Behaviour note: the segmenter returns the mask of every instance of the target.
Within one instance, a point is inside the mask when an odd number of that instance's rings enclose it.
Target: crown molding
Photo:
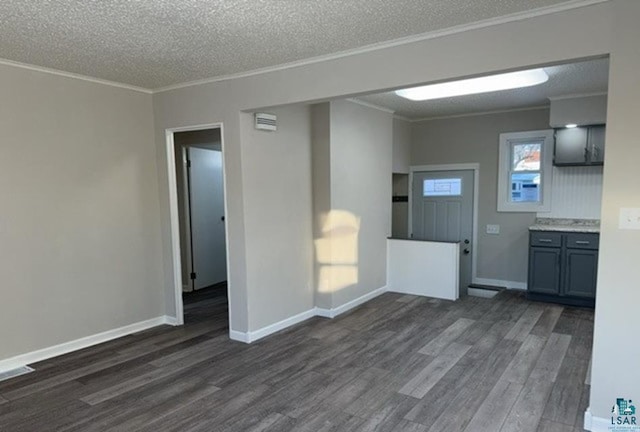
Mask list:
[[[554,96],[549,97],[547,98],[551,101],[562,100],[573,99],[589,97],[600,96],[607,96],[609,92],[593,92],[591,93],[585,93],[568,95],[558,96]]]
[[[0,65],[4,65],[53,75],[76,79],[89,82],[135,91],[147,94],[152,94],[153,90],[145,88],[113,81],[96,78],[80,74],[73,73],[51,68],[33,65],[0,58]]]
[[[563,3],[510,14],[424,33],[377,43],[372,44],[361,47],[309,58],[268,67],[260,68],[249,71],[196,80],[157,88],[153,89],[154,94],[193,86],[218,82],[259,75],[313,64],[393,47],[433,39],[465,32],[537,17],[608,2],[611,0],[571,0]]]
[[[413,122],[414,120],[408,117],[403,116],[401,115],[395,114],[392,116],[396,119],[408,122]]]
[[[563,3],[483,20],[410,36],[372,44],[361,47],[262,68],[231,74],[217,76],[154,88],[148,88],[102,79],[80,74],[0,58],[0,65],[6,65],[90,82],[139,92],[147,94],[154,94],[193,86],[237,79],[275,72],[290,69],[384,49],[428,40],[484,28],[523,20],[608,2],[611,0],[571,0]]]
[[[536,106],[519,108],[498,110],[484,111],[450,115],[429,117],[425,118],[415,119],[408,120],[413,123],[448,119],[468,117],[481,116],[486,115],[508,113],[513,112],[517,112],[549,109],[549,105],[543,105],[541,106]]]
[[[393,114],[395,113],[395,111],[391,109],[374,104],[354,98],[348,98],[347,101],[366,107],[381,111],[386,113]]]

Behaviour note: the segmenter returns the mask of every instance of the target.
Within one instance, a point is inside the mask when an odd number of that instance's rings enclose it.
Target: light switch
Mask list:
[[[486,233],[489,234],[496,235],[500,234],[500,225],[487,225],[486,228]]]
[[[619,225],[619,229],[640,230],[640,208],[620,208]]]

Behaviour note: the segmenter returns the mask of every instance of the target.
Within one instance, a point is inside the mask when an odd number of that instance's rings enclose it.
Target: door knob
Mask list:
[[[467,239],[465,239],[464,242],[465,244],[469,244],[471,242]]]
[[[463,252],[466,256],[467,255],[470,253],[470,250],[467,248],[465,248]]]
[[[225,220],[225,216],[223,216],[219,219],[224,222]]]

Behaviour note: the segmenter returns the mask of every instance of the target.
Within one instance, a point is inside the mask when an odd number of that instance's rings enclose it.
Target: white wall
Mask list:
[[[311,129],[310,108],[306,106],[291,106],[268,110],[277,116],[278,130],[274,132],[255,130],[253,114],[241,113],[241,131],[243,143],[243,174],[245,185],[245,207],[248,214],[259,216],[246,221],[245,228],[248,236],[255,241],[247,251],[248,282],[253,289],[249,304],[249,331],[253,331],[314,308],[313,275],[311,161]]]
[[[0,66],[0,128],[3,134],[0,149],[0,196],[3,202],[0,217],[0,292],[0,360],[163,315],[165,282],[163,273],[157,171],[153,133],[152,100],[149,94],[7,66]]]
[[[551,205],[550,212],[537,213],[537,216],[543,218],[592,219],[600,219],[602,199],[603,166],[571,167],[553,167],[553,171]]]

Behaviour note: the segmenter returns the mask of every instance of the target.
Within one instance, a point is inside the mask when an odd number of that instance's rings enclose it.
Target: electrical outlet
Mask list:
[[[496,235],[500,234],[500,225],[487,225],[486,228],[486,233],[489,234]]]
[[[640,208],[621,208],[619,218],[619,229],[636,230],[640,230]]]

